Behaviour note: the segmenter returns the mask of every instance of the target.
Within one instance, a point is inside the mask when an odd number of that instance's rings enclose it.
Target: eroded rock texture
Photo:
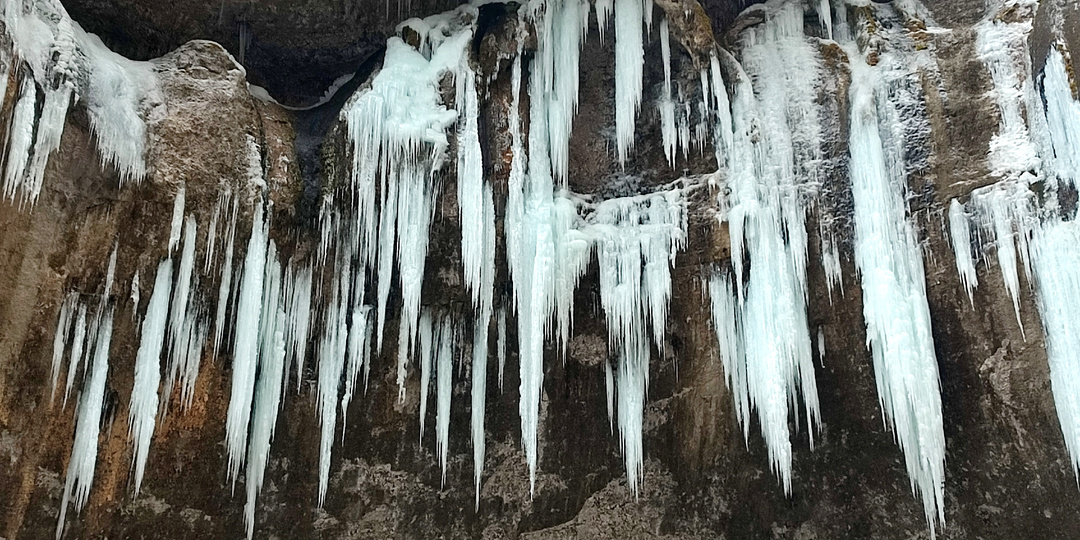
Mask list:
[[[510,315],[505,380],[498,384],[493,354],[488,364],[485,464],[477,507],[474,503],[468,353],[453,380],[448,463],[444,481],[434,443],[435,406],[428,400],[427,434],[418,442],[420,385],[414,363],[400,402],[396,368],[400,287],[393,285],[382,354],[373,356],[367,388],[354,397],[336,431],[325,505],[317,509],[320,426],[317,418],[317,338],[330,322],[316,314],[300,378],[288,374],[262,491],[257,498],[255,536],[269,538],[793,538],[929,538],[929,529],[892,433],[884,425],[866,334],[859,275],[854,266],[849,137],[851,60],[813,15],[809,1],[804,30],[820,51],[825,72],[822,87],[808,87],[822,111],[824,172],[808,217],[807,305],[822,418],[812,451],[804,417],[793,430],[793,492],[786,496],[773,471],[755,416],[744,440],[720,359],[705,282],[731,259],[728,224],[716,220],[725,181],[710,146],[668,163],[656,101],[664,78],[656,24],[645,46],[644,94],[632,154],[624,167],[615,160],[614,38],[610,26],[602,43],[592,15],[581,54],[580,103],[569,145],[569,190],[602,199],[648,192],[682,177],[702,179],[689,196],[687,242],[675,261],[664,354],[653,349],[644,424],[645,466],[640,493],[629,491],[618,435],[607,419],[604,364],[612,353],[600,300],[598,265],[593,258],[575,293],[573,335],[564,358],[554,340],[546,346],[535,493],[520,445],[516,320]],[[178,389],[163,401],[140,495],[132,496],[128,413],[140,327],[157,263],[168,255],[175,196],[183,188],[186,211],[199,225],[196,265],[223,265],[220,250],[208,253],[206,236],[225,190],[238,202],[234,283],[238,280],[257,201],[272,201],[269,231],[282,260],[319,260],[321,198],[347,181],[353,157],[339,112],[351,93],[366,88],[397,21],[454,7],[443,2],[207,2],[168,6],[139,0],[73,0],[66,5],[73,18],[123,53],[151,60],[161,88],[160,101],[141,103],[148,130],[147,176],[139,185],[118,187],[116,170],[101,163],[86,111],[77,104],[68,115],[60,148],[49,161],[42,193],[31,209],[5,199],[0,205],[0,492],[0,537],[14,539],[54,536],[71,449],[82,371],[70,399],[54,398],[50,375],[56,321],[66,293],[108,294],[117,310],[95,473],[88,505],[67,517],[67,537],[167,538],[239,537],[244,532],[244,477],[233,491],[224,439],[233,373],[230,329],[217,357],[205,346],[190,408],[182,408]],[[945,525],[939,539],[1080,537],[1080,495],[1057,418],[1040,318],[1031,286],[1020,288],[1021,331],[990,240],[983,242],[973,303],[957,275],[946,219],[950,201],[994,182],[986,156],[1000,116],[987,67],[975,52],[976,25],[1000,14],[980,1],[928,0],[910,34],[936,57],[937,68],[916,76],[929,131],[908,149],[919,165],[908,178],[907,214],[918,230],[940,378],[945,440]],[[519,28],[517,5],[482,7],[473,58],[482,83],[479,125],[485,175],[493,185],[499,226],[495,291],[510,295],[502,225],[512,154],[509,128],[512,64],[520,40],[527,59],[536,52],[535,28]],[[446,168],[431,228],[421,303],[468,318],[471,305],[463,280],[455,163]],[[1080,8],[1066,1],[1043,0],[1033,15],[1029,58],[1038,74],[1051,46],[1080,52]],[[701,1],[717,42],[739,58],[739,34],[762,22],[753,8],[741,17],[739,1]],[[252,94],[247,82],[263,84],[286,104],[311,104],[340,74],[359,75],[328,103],[311,111],[291,111]],[[697,59],[672,36],[672,71],[692,103],[701,100]],[[843,282],[830,290],[822,263],[822,231],[836,235]],[[216,300],[222,273],[209,272],[193,286],[209,304]],[[328,266],[312,295],[312,305],[331,303]],[[0,118],[10,119],[20,78],[11,77]],[[114,288],[104,292],[105,269],[114,245],[118,253]],[[142,300],[132,299],[131,281],[139,273]],[[252,147],[264,186],[252,181]],[[855,20],[862,9],[833,2]],[[243,67],[233,61],[245,46]]]

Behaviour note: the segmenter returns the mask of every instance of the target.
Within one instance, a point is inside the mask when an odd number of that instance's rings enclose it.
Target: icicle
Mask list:
[[[1023,180],[1016,182],[1007,180],[973,192],[971,197],[972,203],[987,222],[986,227],[994,237],[998,261],[1006,289],[1013,301],[1015,315],[1022,334],[1024,334],[1019,302],[1020,287],[1017,254],[1017,246],[1019,246],[1026,270],[1031,275],[1027,244],[1030,235],[1025,221],[1030,212],[1030,198],[1032,194]]]
[[[850,150],[855,229],[855,262],[862,276],[863,305],[879,396],[886,424],[892,428],[904,455],[913,490],[921,497],[932,537],[938,523],[944,524],[944,475],[945,447],[938,371],[926,294],[922,255],[914,228],[906,217],[902,182],[906,181],[902,167],[889,167],[881,131],[899,129],[881,121],[899,122],[898,114],[885,118],[879,118],[875,84],[887,84],[882,78],[883,67],[869,67],[852,45],[848,47],[852,61]]]
[[[303,268],[296,273],[291,289],[292,295],[289,305],[288,321],[289,351],[289,362],[295,362],[297,390],[298,394],[301,385],[309,333],[312,292],[312,269],[310,265]],[[370,325],[365,325],[366,332],[370,333]],[[367,313],[364,314],[366,323]]]
[[[321,508],[324,502],[329,479],[330,460],[337,418],[338,397],[346,352],[348,335],[347,318],[352,269],[349,264],[344,264],[337,269],[336,284],[332,301],[326,313],[324,332],[319,351],[317,403],[321,427],[320,445],[318,507]]]
[[[594,4],[596,15],[600,41],[602,44],[604,41],[604,37],[608,21],[614,9],[614,0],[594,0]]]
[[[426,421],[427,404],[433,359],[435,345],[438,340],[438,335],[434,333],[442,329],[434,326],[431,315],[427,309],[422,314],[419,323],[420,353],[421,376],[420,383],[420,400],[419,421],[420,427],[419,440],[422,444]]]
[[[261,317],[263,286],[267,256],[267,245],[262,203],[256,203],[253,222],[241,279],[237,304],[233,356],[232,386],[227,415],[228,476],[234,486],[241,466],[244,462],[255,382],[259,342],[259,328]]]
[[[190,334],[185,331],[191,329],[192,322],[189,318],[194,318],[195,312],[192,308],[192,280],[195,258],[197,226],[194,217],[188,216],[185,221],[182,251],[169,316],[169,340],[170,346],[169,361],[169,370],[164,388],[165,410],[166,412],[171,394],[178,377],[185,387],[189,378],[193,380],[195,375],[187,372],[186,368],[189,363],[187,356]]]
[[[685,239],[683,215],[685,203],[679,190],[672,192],[609,200],[599,204],[590,219],[598,245],[601,303],[605,311],[610,343],[617,358],[615,381],[618,401],[617,412],[621,445],[627,470],[628,487],[636,496],[643,470],[642,426],[650,356],[650,340],[662,351],[668,304],[671,294],[670,265]]]
[[[64,408],[71,391],[78,368],[82,360],[84,348],[87,344],[88,340],[86,322],[86,305],[80,303],[78,313],[75,324],[75,330],[72,349],[69,359],[68,371],[65,385],[64,400]]]
[[[972,307],[974,307],[973,290],[979,285],[971,249],[971,236],[969,224],[962,204],[954,198],[950,203],[949,218],[950,239],[952,243],[957,270],[968,294]]]
[[[172,259],[165,259],[158,266],[153,291],[143,319],[140,343],[136,356],[134,380],[129,407],[129,438],[135,442],[135,451],[132,457],[135,474],[134,478],[135,482],[134,495],[138,496],[141,486],[150,444],[155,428],[155,417],[158,411],[159,399],[158,395],[160,380],[160,360],[166,332],[166,324],[169,313],[169,300],[172,284]]]
[[[544,15],[551,23],[551,39],[543,47],[552,49],[552,73],[548,74],[551,84],[550,89],[552,93],[547,113],[550,151],[553,178],[561,185],[566,185],[569,156],[569,142],[572,129],[573,118],[577,111],[579,87],[579,62],[582,42],[588,19],[588,3],[582,0],[566,0],[546,4],[554,12]]]
[[[486,382],[488,347],[488,322],[490,318],[482,316],[474,331],[472,367],[471,431],[472,437],[474,465],[475,509],[479,509],[480,490],[485,454],[485,436],[484,425],[486,390]]]
[[[23,187],[24,177],[29,158],[33,140],[35,112],[37,91],[33,78],[25,77],[20,87],[19,98],[15,104],[8,136],[9,140],[4,181],[4,198],[14,201],[17,194]]]
[[[215,326],[213,352],[215,360],[220,349],[223,339],[233,276],[233,262],[235,235],[235,229],[238,211],[238,197],[233,200],[232,216],[230,219],[227,232],[225,255],[225,260],[220,278],[219,290],[216,305]]]
[[[72,451],[68,464],[67,473],[56,532],[57,540],[62,537],[69,500],[73,497],[75,509],[78,513],[86,503],[92,483],[96,464],[99,429],[103,407],[113,323],[113,314],[111,306],[102,317],[95,341],[96,349],[93,353],[89,379],[80,396],[78,419]]]
[[[349,332],[346,352],[345,381],[345,390],[341,401],[342,417],[342,437],[344,440],[344,427],[347,423],[347,408],[354,394],[357,379],[368,363],[367,353],[365,342],[368,333],[370,306],[356,306],[351,315],[351,326]]]
[[[506,357],[506,310],[502,306],[498,311],[497,322],[497,332],[498,330],[497,343],[498,375],[499,391],[503,392],[503,382]]]
[[[68,343],[68,338],[72,323],[72,316],[78,303],[78,292],[70,292],[65,297],[64,301],[61,306],[56,330],[54,336],[51,374],[52,390],[50,401],[54,400],[58,384],[58,379],[64,353]]]
[[[615,46],[616,50],[615,67],[615,76],[616,86],[615,93],[616,139],[617,157],[620,165],[624,165],[629,151],[634,146],[635,121],[638,108],[640,104],[643,79],[644,51],[642,28],[643,14],[642,0],[615,0]]]
[[[436,445],[442,472],[441,484],[445,485],[449,436],[450,409],[452,393],[452,381],[453,359],[455,354],[454,345],[456,338],[456,329],[449,316],[444,316],[440,324],[438,346],[436,358],[436,394],[437,398],[436,433]]]
[[[133,321],[137,318],[139,310],[140,298],[140,275],[138,270],[136,270],[131,282],[130,293],[129,299],[130,298],[132,305],[132,317]]]
[[[284,309],[275,301],[274,292],[269,292],[269,305],[264,304],[263,309],[275,311],[272,317],[264,317],[270,327],[264,326],[264,348],[259,355],[259,377],[254,395],[250,438],[247,452],[245,521],[248,539],[252,539],[255,520],[254,516],[256,497],[262,486],[269,455],[271,442],[273,438],[285,374],[284,368],[286,351],[285,328],[286,323]],[[269,262],[270,268],[280,268],[272,257]],[[272,271],[268,269],[267,273],[280,276],[280,270]],[[273,250],[273,242],[271,241],[271,253]],[[271,290],[279,287],[270,286]]]
[[[174,199],[168,247],[169,254],[179,245],[184,219],[185,196],[186,188],[182,184],[178,189]]]
[[[843,273],[840,258],[839,247],[831,231],[820,230],[822,261],[822,265],[826,278],[826,282],[831,304],[833,296],[833,292],[838,286],[842,297],[844,294]]]
[[[666,17],[661,20],[659,29],[663,64],[664,64],[664,84],[661,97],[658,106],[661,118],[661,128],[665,155],[670,166],[674,168],[677,142],[677,137],[675,121],[675,111],[671,93],[671,57],[669,31],[669,25]]]

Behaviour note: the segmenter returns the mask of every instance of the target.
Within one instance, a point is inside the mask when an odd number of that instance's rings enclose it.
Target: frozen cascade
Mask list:
[[[973,307],[974,308],[973,291],[978,285],[978,279],[975,268],[971,247],[971,235],[970,226],[962,204],[954,198],[950,203],[949,214],[949,223],[950,237],[954,252],[957,269]]]
[[[97,449],[100,423],[104,401],[105,388],[113,326],[113,309],[110,305],[102,316],[97,332],[90,370],[90,375],[80,395],[78,416],[74,442],[68,466],[56,532],[57,540],[62,536],[69,501],[73,497],[75,509],[78,513],[86,503],[92,484],[97,458]]]
[[[266,224],[264,220],[262,204],[257,202],[240,285],[235,320],[232,385],[226,421],[227,447],[229,457],[228,476],[234,486],[241,467],[244,461],[253,399],[258,353],[264,277],[267,260]]]
[[[904,133],[896,100],[919,98],[905,94],[901,81],[916,59],[882,52],[877,66],[871,67],[852,43],[846,45],[852,61],[850,150],[855,229],[855,263],[862,277],[863,306],[879,397],[885,420],[903,451],[912,489],[921,498],[932,538],[939,524],[944,525],[944,471],[945,449],[938,369],[931,329],[922,257],[915,229],[905,216],[906,173],[903,163],[890,162],[902,154],[902,140],[886,139],[898,148],[886,149],[883,134]]]
[[[663,350],[668,305],[671,295],[670,267],[685,241],[685,203],[680,189],[655,194],[607,200],[600,203],[589,218],[589,232],[596,240],[600,271],[600,292],[607,323],[609,340],[617,359],[614,389],[618,397],[617,412],[621,446],[627,471],[628,486],[636,496],[643,473],[642,423],[647,389],[651,341],[659,350]]]
[[[154,432],[159,403],[160,365],[161,354],[165,340],[169,310],[169,299],[172,286],[173,264],[171,259],[165,259],[158,266],[153,290],[143,319],[139,346],[136,356],[134,380],[129,409],[129,439],[134,439],[135,449],[133,457],[135,487],[134,492],[137,497],[140,490],[151,440]]]
[[[477,8],[463,5],[455,11],[421,20],[411,19],[405,23],[420,34],[424,55],[397,37],[388,40],[382,70],[373,78],[370,88],[353,96],[342,111],[354,157],[351,178],[356,215],[356,228],[338,240],[339,247],[359,259],[356,271],[361,274],[377,265],[376,346],[381,351],[396,246],[397,264],[402,293],[398,366],[399,391],[403,400],[408,357],[414,347],[420,308],[420,294],[427,251],[428,231],[434,210],[434,200],[440,186],[436,173],[443,165],[448,142],[447,132],[459,116],[457,111],[445,107],[439,92],[439,80],[445,72],[453,72],[462,88],[470,86],[461,78],[471,75],[467,59]],[[464,148],[461,156],[471,167],[478,155],[475,148]],[[376,190],[381,201],[381,215],[375,212]],[[459,95],[458,104],[468,98]],[[331,221],[324,215],[324,224]]]
[[[806,261],[807,239],[803,193],[818,181],[814,165],[822,159],[819,105],[802,89],[807,82],[820,80],[821,60],[816,47],[802,34],[803,7],[790,2],[768,10],[766,22],[742,35],[744,73],[733,59],[716,58],[733,67],[732,135],[727,169],[730,196],[719,203],[729,208],[726,217],[730,228],[733,283],[723,273],[714,275],[710,282],[714,325],[720,342],[720,351],[745,438],[749,436],[751,410],[756,410],[770,458],[770,465],[788,494],[791,490],[792,451],[788,423],[793,412],[797,422],[799,408],[789,409],[802,394],[812,447],[820,416],[811,342],[806,313]],[[746,258],[750,261],[748,273],[744,272]]]

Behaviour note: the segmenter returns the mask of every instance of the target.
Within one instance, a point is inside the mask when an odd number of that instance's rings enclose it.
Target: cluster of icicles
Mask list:
[[[685,241],[688,179],[656,193],[598,201],[567,191],[569,140],[578,97],[578,61],[591,9],[584,0],[531,1],[518,12],[537,32],[538,51],[513,57],[509,123],[512,157],[503,227],[512,291],[508,298],[495,297],[496,226],[492,185],[484,178],[478,127],[479,99],[472,47],[478,7],[467,5],[449,13],[405,23],[420,37],[418,47],[390,38],[381,71],[348,101],[341,114],[352,150],[347,183],[326,194],[320,216],[321,242],[312,260],[280,260],[270,234],[269,209],[229,191],[222,194],[208,231],[201,274],[197,270],[197,221],[185,212],[182,188],[175,199],[168,257],[159,263],[141,322],[129,416],[136,495],[140,488],[155,424],[167,411],[159,396],[179,386],[182,405],[190,402],[205,347],[216,357],[232,327],[232,387],[226,427],[231,482],[244,470],[247,490],[246,520],[249,537],[282,395],[294,366],[298,385],[310,340],[318,367],[317,406],[321,427],[318,504],[325,500],[336,428],[382,350],[392,280],[402,291],[396,367],[401,399],[414,360],[420,375],[420,438],[424,437],[429,391],[434,377],[437,450],[445,479],[454,366],[471,331],[471,425],[477,504],[483,472],[486,379],[494,326],[500,388],[507,352],[507,320],[517,320],[522,446],[534,488],[546,341],[553,338],[564,355],[571,336],[573,294],[595,251],[613,361],[605,363],[608,416],[617,421],[629,488],[636,493],[643,473],[642,423],[652,348],[664,348],[672,266]],[[868,336],[884,418],[904,453],[913,491],[921,498],[932,535],[944,521],[944,443],[938,375],[917,230],[906,214],[906,148],[929,131],[915,72],[937,73],[933,52],[915,42],[904,21],[929,18],[914,2],[849,12],[859,0],[773,1],[755,7],[765,22],[742,31],[738,59],[716,46],[701,65],[701,100],[690,100],[672,77],[669,23],[658,24],[665,78],[656,102],[668,161],[711,143],[725,188],[716,203],[730,230],[732,261],[707,280],[721,356],[745,438],[756,413],[772,467],[787,492],[791,491],[790,421],[804,408],[812,445],[820,417],[807,312],[807,207],[824,182],[823,115],[814,91],[826,77],[820,46],[836,43],[850,62],[850,176],[854,207],[854,255],[861,282]],[[1076,468],[1080,454],[1080,328],[1068,308],[1080,302],[1079,227],[1060,216],[1055,198],[1039,207],[1030,189],[1038,181],[1074,183],[1080,171],[1080,104],[1073,97],[1063,54],[1054,48],[1037,89],[1025,44],[1032,23],[989,19],[979,27],[978,52],[992,74],[1002,113],[1001,132],[991,145],[990,161],[1001,181],[951,205],[949,218],[957,266],[970,295],[978,282],[974,258],[980,232],[993,239],[1008,290],[1018,304],[1017,249],[1038,290],[1061,425]],[[16,65],[28,68],[14,111],[4,170],[4,197],[32,205],[41,188],[45,160],[58,145],[71,98],[85,98],[105,161],[116,164],[123,182],[142,178],[144,128],[136,110],[157,91],[151,69],[113,55],[69,20],[57,2],[6,3],[4,19],[17,58],[0,58],[5,81]],[[113,322],[114,249],[101,295],[71,293],[62,303],[53,351],[54,388],[67,356],[66,402],[80,362],[86,366],[57,537],[62,533],[69,497],[81,509],[92,483]],[[442,170],[449,159],[456,160],[463,272],[475,315],[472,324],[421,302],[430,223],[442,190]],[[643,99],[644,38],[653,33],[651,1],[618,0],[594,3],[601,36],[613,14],[615,30],[615,150],[621,164],[633,150],[635,120]],[[822,261],[831,288],[842,281],[834,231],[822,229]],[[244,260],[233,260],[239,207],[255,205]],[[201,298],[197,280],[216,271],[221,280],[215,303]],[[249,184],[264,187],[257,143],[251,139]],[[447,72],[453,76],[455,109],[446,108],[439,84]],[[815,12],[827,36],[804,35],[804,13]],[[529,98],[527,137],[519,111],[523,91]],[[130,289],[137,306],[141,287],[137,274]],[[99,88],[119,89],[119,98],[104,98]],[[1031,7],[1029,2],[1010,0],[1005,7]],[[312,304],[315,289],[326,303]]]

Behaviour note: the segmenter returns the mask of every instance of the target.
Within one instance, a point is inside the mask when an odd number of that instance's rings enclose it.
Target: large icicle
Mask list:
[[[720,350],[745,437],[749,436],[751,410],[756,411],[772,468],[788,494],[791,490],[792,450],[788,425],[792,416],[798,421],[798,397],[801,393],[812,446],[820,415],[806,307],[806,268],[807,235],[802,192],[819,180],[814,166],[822,160],[820,114],[815,96],[804,91],[809,81],[821,80],[821,57],[816,44],[811,44],[803,33],[803,7],[795,2],[768,7],[766,23],[745,31],[741,39],[744,71],[721,49],[710,66],[715,92],[705,94],[705,101],[714,100],[720,116],[714,142],[719,163],[727,165],[730,195],[719,204],[729,207],[726,218],[729,224],[734,284],[724,275],[714,276],[710,284],[714,322],[720,341]],[[720,63],[730,67],[734,97],[731,106],[731,137],[727,137],[726,92],[720,73]]]
[[[615,95],[616,141],[617,157],[620,164],[624,164],[628,154],[634,143],[636,114],[641,100],[644,67],[643,20],[642,0],[615,0],[615,78],[616,84]]]
[[[233,356],[232,386],[226,421],[228,459],[228,475],[234,486],[241,466],[244,462],[251,413],[260,340],[259,331],[261,318],[263,287],[267,257],[267,242],[262,203],[256,202],[253,222],[241,279],[237,304]]]
[[[271,240],[266,273],[267,284],[264,293],[262,331],[262,344],[259,351],[258,368],[259,375],[254,394],[250,437],[247,454],[245,520],[248,540],[252,538],[255,520],[254,516],[256,497],[262,486],[279,408],[285,371],[286,341],[285,329],[286,323],[284,309],[279,300],[280,287],[280,267],[276,261],[274,244]]]
[[[922,255],[914,227],[907,219],[904,198],[906,175],[903,163],[890,162],[904,155],[894,149],[886,150],[882,131],[892,134],[904,132],[895,103],[885,101],[896,94],[888,91],[891,80],[884,79],[889,62],[906,65],[907,58],[881,58],[878,67],[868,66],[863,55],[850,43],[848,49],[852,61],[850,150],[855,229],[855,262],[862,276],[863,305],[879,396],[886,424],[891,427],[904,454],[912,489],[921,497],[926,517],[933,537],[939,524],[944,525],[944,472],[945,450],[939,378],[927,301]],[[904,144],[893,137],[892,144]]]
[[[452,393],[452,375],[457,330],[450,316],[444,315],[439,325],[438,340],[434,345],[438,347],[435,356],[436,370],[436,445],[442,472],[441,483],[445,485],[449,441],[449,431],[450,409]]]
[[[172,259],[165,259],[158,266],[153,291],[143,319],[139,346],[136,356],[134,380],[129,409],[129,438],[134,439],[135,451],[132,457],[135,470],[135,485],[134,492],[137,497],[140,490],[150,444],[155,427],[155,417],[158,411],[159,399],[158,395],[160,380],[160,361],[166,333],[166,324],[169,312],[169,299],[172,286]]]
[[[601,303],[605,311],[610,346],[617,357],[616,386],[618,401],[617,412],[621,446],[625,461],[629,489],[636,494],[643,474],[644,455],[642,441],[642,425],[647,388],[651,342],[663,351],[668,303],[671,295],[670,267],[685,241],[685,206],[681,189],[667,192],[610,200],[600,203],[590,218],[590,231],[598,243],[597,254],[599,260]]]
[[[978,285],[978,280],[971,248],[971,236],[970,225],[962,204],[954,198],[950,203],[949,216],[949,223],[950,237],[954,253],[956,266],[962,282],[968,294],[970,301],[974,307],[973,291]]]
[[[81,511],[87,500],[92,483],[97,459],[97,448],[106,382],[113,325],[113,310],[109,306],[102,316],[95,341],[95,350],[92,355],[92,365],[90,375],[80,396],[78,419],[73,447],[69,461],[56,532],[57,540],[62,537],[69,500],[73,497],[76,511]]]

